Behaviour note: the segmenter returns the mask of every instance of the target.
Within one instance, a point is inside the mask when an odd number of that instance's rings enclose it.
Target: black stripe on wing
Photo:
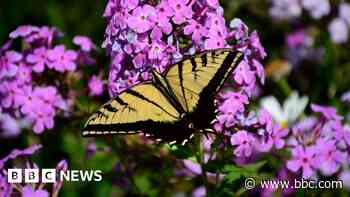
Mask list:
[[[178,65],[178,69],[180,84],[181,90],[185,103],[186,111],[190,110],[189,109],[186,97],[185,90],[183,83],[183,62],[179,62]]]
[[[162,75],[158,73],[158,75],[155,71],[153,72],[152,73],[153,77],[152,78],[154,86],[161,92],[172,106],[176,109],[179,114],[181,114],[185,113],[185,111],[178,100],[177,99],[173,91],[170,87],[170,85],[168,81]],[[163,80],[165,83],[165,85],[163,85],[163,83],[159,80]]]
[[[201,110],[206,108],[206,106],[214,101],[216,95],[220,90],[226,81],[240,62],[242,60],[243,56],[241,52],[233,51],[231,51],[226,57],[221,66],[210,81],[209,83],[203,90],[200,94],[200,98],[197,105],[197,110]],[[201,63],[206,63],[207,59],[207,54],[203,54],[201,58],[203,62]]]
[[[207,61],[208,63],[207,59],[208,61],[207,57],[207,53],[204,53],[201,57],[202,62],[202,66],[205,67],[207,66]]]
[[[195,57],[194,57],[190,58],[190,59],[192,66],[192,71],[195,71],[197,67],[197,64],[195,60]]]
[[[177,118],[176,116],[172,114],[156,103],[156,102],[149,99],[144,96],[140,93],[134,90],[130,89],[129,89],[125,91],[127,92],[126,93],[130,94],[131,95],[141,99],[146,102],[150,103],[157,107],[169,115],[175,118]]]

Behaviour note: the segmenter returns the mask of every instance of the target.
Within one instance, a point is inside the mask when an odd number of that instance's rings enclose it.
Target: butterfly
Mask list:
[[[184,143],[197,132],[205,133],[210,130],[212,122],[216,117],[214,100],[216,95],[221,89],[226,81],[243,58],[242,53],[231,49],[218,49],[216,50],[207,51],[191,56],[187,57],[175,64],[170,66],[162,74],[156,71],[151,71],[152,76],[151,80],[140,83],[122,92],[117,96],[105,104],[95,113],[88,119],[82,131],[83,137],[117,134],[132,134],[142,132],[148,136],[171,143]]]

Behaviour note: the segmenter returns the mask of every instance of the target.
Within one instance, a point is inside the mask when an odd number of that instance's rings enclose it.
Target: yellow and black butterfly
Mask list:
[[[185,58],[181,61],[171,66],[162,74],[152,70],[152,80],[138,84],[129,89],[124,91],[104,105],[87,120],[82,132],[82,136],[94,136],[116,134],[128,134],[141,132],[164,141],[181,143],[185,141],[196,132],[204,132],[211,127],[211,122],[216,118],[214,101],[215,96],[240,62],[242,58],[242,54],[232,49],[217,49],[219,50],[208,51],[192,56]]]

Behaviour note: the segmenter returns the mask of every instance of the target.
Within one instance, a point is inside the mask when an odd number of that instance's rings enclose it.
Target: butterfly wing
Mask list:
[[[152,82],[147,82],[137,85],[130,89],[125,91],[104,105],[95,113],[89,118],[83,130],[83,136],[90,136],[114,134],[127,133],[134,133],[141,130],[168,141],[176,139],[180,141],[189,137],[194,131],[188,128],[187,121],[194,121],[201,124],[206,127],[211,116],[205,117],[207,112],[214,111],[213,101],[215,96],[240,60],[241,54],[230,49],[222,49],[203,53],[186,59],[175,65],[173,65],[165,73],[165,80],[161,80],[164,84]],[[196,114],[190,119],[183,119],[183,113],[192,114]],[[179,107],[177,103],[181,103]]]
[[[90,136],[114,134],[129,133],[135,133],[145,129],[150,130],[154,127],[163,124],[171,124],[179,120],[180,115],[174,107],[169,103],[167,98],[150,82],[146,82],[135,86],[130,89],[125,91],[105,104],[95,113],[90,117],[86,123],[82,133],[83,136]]]
[[[165,74],[165,77],[178,100],[187,112],[193,112],[200,105],[206,105],[209,99],[213,100],[215,96],[234,69],[239,63],[242,56],[240,52],[237,52],[231,49],[222,49],[218,50],[210,51],[191,57],[180,62],[176,66],[172,66]]]

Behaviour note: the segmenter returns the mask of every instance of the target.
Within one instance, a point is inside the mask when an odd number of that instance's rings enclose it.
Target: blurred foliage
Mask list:
[[[31,24],[39,26],[46,25],[59,27],[60,30],[66,34],[65,39],[70,39],[71,39],[78,34],[86,35],[92,38],[92,40],[101,45],[105,27],[105,23],[102,16],[106,2],[98,0],[4,0],[0,2],[0,42],[3,43],[8,37],[9,32],[15,29],[17,26],[25,24]],[[67,40],[66,40],[66,44],[72,44]]]

